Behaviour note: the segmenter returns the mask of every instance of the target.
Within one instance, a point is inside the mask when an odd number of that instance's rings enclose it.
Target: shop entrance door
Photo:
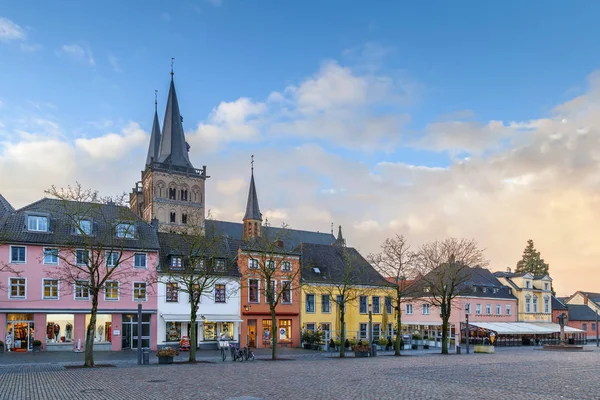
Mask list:
[[[132,334],[131,329],[131,325],[129,324],[125,324],[125,322],[122,326],[122,333],[121,331],[122,339],[122,348],[123,350],[127,349],[131,349],[131,336]]]
[[[8,314],[7,333],[8,338],[3,338],[6,339],[10,338],[11,343],[10,346],[10,350],[16,352],[26,352],[33,348],[33,343],[35,330],[34,329],[33,314]]]
[[[248,321],[248,346],[251,347],[256,348],[256,319],[252,319]]]

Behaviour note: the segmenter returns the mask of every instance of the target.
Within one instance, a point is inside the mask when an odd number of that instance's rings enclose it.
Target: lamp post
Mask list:
[[[137,319],[137,359],[138,365],[142,365],[143,359],[142,337],[142,304],[138,302]]]
[[[466,310],[466,330],[465,328],[466,334],[466,354],[469,354],[469,336],[470,332],[469,325],[469,317],[468,310]]]
[[[369,340],[370,350],[370,356],[374,356],[373,345],[373,334],[372,315],[372,304],[368,303],[369,327]]]

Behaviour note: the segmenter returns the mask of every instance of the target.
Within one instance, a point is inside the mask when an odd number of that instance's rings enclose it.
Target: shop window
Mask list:
[[[44,248],[44,254],[43,263],[45,264],[49,264],[54,265],[58,264],[58,257],[59,253],[57,248]]]
[[[225,303],[226,301],[226,285],[222,284],[218,284],[216,285],[215,286],[215,303]]]
[[[147,266],[147,257],[146,253],[135,253],[134,258],[134,267],[137,268],[146,268]]]
[[[178,302],[178,296],[179,292],[178,283],[167,283],[166,286],[166,302]]]
[[[380,314],[381,312],[380,301],[380,297],[378,296],[373,296],[372,299],[373,314]]]
[[[263,327],[263,333],[262,337],[263,339],[263,343],[268,344],[270,343],[271,337],[271,328],[272,324],[271,323],[271,319],[266,319],[262,321]]]
[[[134,282],[133,285],[133,300],[136,301],[146,301],[147,299],[147,290],[146,283],[144,282]]]
[[[289,319],[281,319],[279,322],[279,329],[278,334],[279,332],[278,341],[282,342],[291,341],[291,320]]]
[[[322,313],[329,313],[330,311],[330,296],[326,294],[321,296],[321,303]]]
[[[219,338],[223,339],[224,340],[232,340],[233,338],[233,323],[231,322],[222,322],[218,324],[219,334]]]
[[[89,282],[87,281],[77,281],[75,282],[75,286],[74,295],[76,300],[89,300]]]
[[[74,314],[47,314],[46,317],[47,324],[46,325],[45,339],[46,343],[58,343],[73,342],[74,330]]]
[[[169,342],[179,342],[181,338],[181,322],[166,322],[166,341]]]
[[[43,298],[46,299],[58,299],[59,297],[59,281],[56,279],[43,279]]]
[[[104,343],[112,341],[112,315],[108,314],[96,314],[96,323],[94,337],[94,343]],[[87,313],[86,318],[86,330],[89,325],[91,320],[91,315]]]
[[[258,303],[259,301],[259,280],[255,279],[249,279],[249,302],[254,303]]]
[[[26,261],[26,247],[24,246],[11,246],[11,258],[10,262],[13,263],[25,263]]]
[[[368,312],[368,308],[367,304],[368,298],[367,296],[360,296],[359,299],[359,313],[364,314],[365,314]]]
[[[9,297],[12,298],[25,298],[26,296],[26,279],[24,278],[10,278],[9,281],[10,289],[10,293]]]

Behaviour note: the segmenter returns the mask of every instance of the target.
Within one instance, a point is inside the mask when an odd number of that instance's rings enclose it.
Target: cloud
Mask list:
[[[67,45],[62,45],[60,52],[68,56],[77,61],[84,62],[91,66],[95,66],[95,60],[91,49],[88,45],[71,44]]]
[[[109,54],[108,59],[113,71],[118,73],[121,72],[122,72],[122,70],[119,63],[119,59],[115,56],[111,54]]]
[[[8,19],[4,17],[0,17],[0,41],[8,42],[13,41],[21,41],[26,39],[26,34],[21,26]]]
[[[142,147],[147,142],[149,137],[147,133],[142,130],[138,124],[132,122],[119,133],[109,133],[102,136],[89,139],[76,139],[75,144],[77,148],[82,150],[94,160],[104,160],[106,161],[119,159],[136,147]]]
[[[24,43],[20,43],[20,48],[23,52],[27,52],[31,53],[36,52],[42,49],[43,47],[42,45],[38,44],[32,44]]]

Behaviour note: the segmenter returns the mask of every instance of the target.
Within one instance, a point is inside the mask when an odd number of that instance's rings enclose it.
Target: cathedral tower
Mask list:
[[[260,237],[261,235],[262,215],[260,211],[258,201],[253,172],[254,158],[252,154],[251,169],[251,178],[246,210],[243,220],[244,230],[243,239],[249,239],[255,237]]]
[[[205,193],[206,165],[201,169],[195,169],[191,163],[188,154],[190,146],[186,142],[174,84],[173,71],[171,71],[171,80],[166,109],[161,133],[157,110],[157,102],[155,98],[155,114],[145,167],[142,173],[142,180],[138,182],[130,195],[130,208],[149,223],[156,218],[160,232],[202,230],[205,217]]]

